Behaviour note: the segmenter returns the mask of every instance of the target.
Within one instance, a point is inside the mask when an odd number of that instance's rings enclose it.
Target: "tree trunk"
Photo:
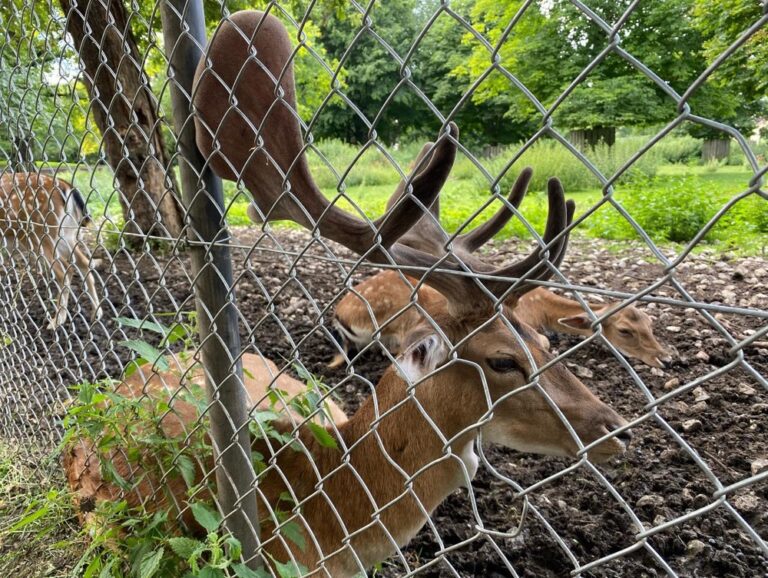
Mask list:
[[[714,161],[719,161],[728,157],[730,152],[730,139],[708,139],[704,141],[702,148],[702,160],[706,163]]]
[[[571,131],[569,135],[569,140],[577,148],[581,150],[592,148],[601,143],[611,147],[615,144],[616,136],[616,127],[595,127],[590,129],[582,129]]]
[[[67,30],[72,37],[85,71],[83,77],[90,95],[94,120],[101,131],[107,160],[114,172],[121,192],[120,199],[125,220],[126,242],[134,246],[142,243],[147,236],[178,237],[182,230],[182,211],[175,191],[174,180],[164,148],[157,112],[158,103],[151,91],[138,49],[127,19],[123,0],[59,0],[67,18]]]

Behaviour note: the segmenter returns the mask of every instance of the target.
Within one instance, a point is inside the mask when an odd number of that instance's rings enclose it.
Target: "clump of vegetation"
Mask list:
[[[672,178],[661,181],[647,180],[624,187],[614,197],[629,214],[651,238],[657,241],[666,241],[682,243],[692,240],[714,215],[717,209],[710,201],[699,183],[691,177]],[[590,233],[595,236],[610,239],[627,239],[639,237],[637,233],[627,220],[611,204],[605,204],[589,222]]]
[[[47,492],[26,501],[6,527],[0,526],[0,536],[21,533],[50,534],[52,526],[61,526],[67,520],[70,574],[85,577],[156,578],[168,576],[208,578],[267,578],[271,572],[250,570],[243,561],[241,544],[222,526],[222,518],[213,505],[213,450],[207,434],[210,427],[203,384],[195,383],[195,372],[182,369],[184,362],[176,369],[185,373],[185,386],[171,396],[132,395],[129,389],[115,388],[115,382],[83,383],[71,388],[76,396],[63,419],[64,432],[59,454],[83,442],[99,461],[100,474],[106,486],[122,493],[94,504],[74,503],[61,478],[49,484]],[[297,451],[302,451],[293,434],[275,426],[287,405],[300,418],[314,417],[327,394],[324,384],[298,366],[299,376],[309,384],[306,393],[293,397],[275,388],[268,391],[269,408],[253,410],[250,431],[258,439],[266,436]],[[142,367],[145,372],[150,366],[167,373],[175,371],[165,352],[175,343],[191,349],[193,329],[187,322],[167,326],[156,321],[122,319],[121,326],[140,330],[139,338],[120,342],[134,353],[135,360],[126,367],[126,378]],[[275,531],[302,549],[307,546],[295,518],[298,508],[287,493],[279,502],[283,509],[274,510],[280,524]],[[197,416],[182,438],[170,438],[165,432],[162,419],[176,413],[179,402],[194,408]],[[319,423],[306,422],[318,442],[325,447],[336,447],[336,440]],[[282,578],[294,578],[305,571],[293,563],[273,560],[274,571]],[[0,459],[0,493],[5,490],[12,460]],[[258,476],[267,469],[266,458],[255,450],[251,457]],[[181,482],[187,494],[181,503],[171,497],[170,483]],[[77,509],[87,526],[80,531],[72,525]],[[117,456],[122,456],[131,474],[119,466]],[[152,488],[157,494],[149,497],[147,488]],[[196,531],[183,522],[193,521]],[[154,346],[145,340],[145,335],[158,345]]]

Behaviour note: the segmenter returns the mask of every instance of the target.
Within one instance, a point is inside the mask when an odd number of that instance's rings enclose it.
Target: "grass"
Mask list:
[[[84,550],[84,543],[75,519],[70,496],[63,490],[65,483],[57,456],[48,455],[30,447],[21,450],[18,445],[0,441],[0,576],[44,577],[67,577]]]
[[[654,148],[615,185],[615,200],[628,210],[657,243],[686,243],[730,199],[747,188],[752,173],[742,165],[714,165],[670,164],[665,158],[688,158],[697,152],[694,141],[681,137],[655,153]],[[328,198],[336,198],[341,208],[373,218],[383,213],[387,200],[399,181],[399,175],[385,154],[373,146],[363,151],[338,141],[325,141],[317,144],[317,152],[310,152],[308,159],[315,180]],[[559,143],[550,141],[535,145],[509,170],[506,165],[516,149],[510,148],[494,158],[483,159],[483,165],[493,178],[500,177],[497,191],[504,195],[517,175],[517,168],[529,164],[534,167],[534,179],[530,192],[522,206],[522,213],[531,225],[541,232],[546,216],[545,180],[555,174],[563,181],[568,197],[576,200],[578,216],[591,209],[602,199],[601,185],[595,177]],[[470,228],[479,224],[501,205],[497,198],[490,205],[491,182],[465,155],[459,154],[450,177],[441,194],[442,221],[447,230],[456,231],[471,217]],[[768,225],[768,203],[754,196],[740,202],[731,209],[704,240],[705,247],[721,251],[736,251],[743,254],[759,254],[765,250]],[[106,219],[107,226],[102,228],[100,242],[108,241],[109,230],[121,226],[120,207],[110,170],[104,166],[92,171],[80,170],[74,175],[74,182],[86,196],[92,213]],[[575,230],[575,235],[616,240],[630,240],[640,238],[616,209],[606,203]],[[635,137],[619,140],[614,150],[600,148],[586,155],[605,174],[612,174],[642,143]],[[251,225],[246,213],[249,194],[228,181],[225,186],[227,218],[231,226]],[[417,142],[387,152],[406,171],[420,148]],[[516,218],[499,234],[498,239],[529,236],[528,229]],[[671,211],[679,212],[678,218],[668,218]],[[655,225],[664,220],[664,227]]]

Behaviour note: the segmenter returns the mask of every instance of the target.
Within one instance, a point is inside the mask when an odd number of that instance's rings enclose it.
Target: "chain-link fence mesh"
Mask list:
[[[125,511],[169,512],[160,529],[167,536],[215,531],[222,519],[244,546],[244,563],[276,576],[323,575],[544,576],[762,575],[768,571],[768,421],[767,269],[763,257],[720,257],[702,245],[744,206],[758,216],[766,210],[765,165],[749,136],[695,100],[727,62],[742,59],[745,48],[765,34],[765,6],[737,31],[723,28],[720,48],[683,88],[628,47],[646,3],[630,2],[610,20],[602,3],[510,2],[495,29],[478,22],[477,3],[415,2],[408,4],[419,30],[404,41],[377,20],[377,3],[263,3],[269,19],[236,3],[133,2],[66,0],[56,3],[13,0],[3,9],[0,42],[2,177],[0,276],[0,434],[23,453],[59,448],[79,519],[92,527],[125,522]],[[692,125],[719,132],[742,152],[744,183],[680,245],[667,245],[647,231],[632,195],[652,182],[625,179],[681,128]],[[593,72],[618,61],[663,98],[664,122],[625,152],[603,157],[558,115],[593,81]],[[571,47],[595,54],[559,95],[542,103],[503,52],[507,45],[527,42],[530,18],[556,18],[563,5],[590,27],[598,46],[571,34]],[[524,102],[534,126],[520,146],[488,147],[460,122],[491,83]],[[578,196],[575,216],[548,175],[535,174],[530,197],[517,208],[530,175],[521,167],[543,141],[574,158],[603,194]],[[423,73],[434,38],[448,30],[485,56],[467,68],[466,88],[449,105]],[[380,87],[373,115],[347,92],[347,67],[375,49],[397,65],[390,85]],[[208,563],[211,557],[139,531],[148,541],[141,568],[171,576],[163,552]],[[630,244],[585,237],[582,231],[610,212],[640,239]],[[411,146],[402,95],[435,126],[421,152]],[[349,125],[355,148],[313,137],[338,120]],[[536,241],[489,241],[510,219]],[[191,83],[204,27],[215,40]],[[348,22],[347,33],[323,45],[330,18]],[[504,111],[489,108],[482,124],[505,126]],[[236,563],[214,575],[251,575]],[[468,188],[440,189],[467,176]],[[715,194],[689,202],[721,203]],[[130,543],[126,525],[114,540]],[[202,157],[191,147],[195,129]]]

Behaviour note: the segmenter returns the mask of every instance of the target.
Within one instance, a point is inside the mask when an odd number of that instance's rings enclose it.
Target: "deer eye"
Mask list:
[[[632,337],[634,332],[630,329],[622,328],[623,329],[619,329],[619,332],[622,336],[627,337]]]
[[[510,357],[499,357],[497,358],[487,358],[486,361],[487,365],[494,371],[500,373],[507,373],[515,371],[523,374],[523,370],[516,360]]]

